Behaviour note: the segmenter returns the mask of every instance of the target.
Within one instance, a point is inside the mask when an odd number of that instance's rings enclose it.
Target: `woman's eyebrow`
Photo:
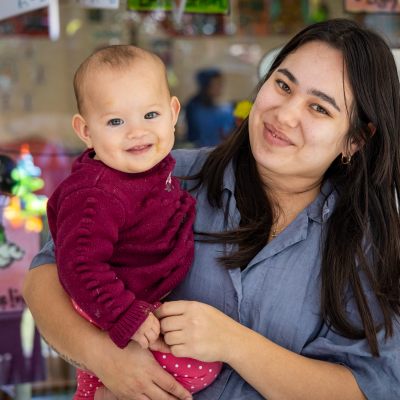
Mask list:
[[[340,112],[340,108],[338,106],[336,102],[333,98],[322,92],[318,90],[314,89],[310,89],[308,92],[308,94],[318,97],[325,101],[329,103],[339,112]]]
[[[290,81],[296,85],[298,84],[298,83],[297,79],[293,76],[294,75],[285,68],[281,68],[283,69],[279,69],[278,72],[280,72],[286,76]]]
[[[314,89],[309,89],[308,94],[318,97],[327,102],[331,104],[336,110],[340,112],[340,109],[334,99],[326,94],[318,90]],[[281,68],[283,69],[278,69],[278,73],[279,72],[285,75],[293,84],[298,85],[298,81],[297,80],[292,73],[285,68]]]

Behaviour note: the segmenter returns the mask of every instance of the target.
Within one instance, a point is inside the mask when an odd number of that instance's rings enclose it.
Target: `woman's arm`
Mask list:
[[[23,296],[37,324],[42,336],[52,349],[58,353],[63,359],[80,368],[91,370],[96,373],[104,384],[121,400],[144,400],[149,398],[153,400],[192,399],[190,393],[177,383],[175,379],[161,368],[152,355],[150,351],[141,349],[137,342],[130,342],[125,349],[119,349],[110,339],[107,332],[99,329],[79,315],[74,309],[70,299],[60,285],[55,264],[45,264],[30,270],[23,284]]]
[[[227,362],[251,385],[265,397],[271,400],[289,399],[294,400],[306,399],[353,400],[365,400],[366,398],[358,386],[356,379],[349,369],[342,365],[323,361],[313,360],[297,354],[275,344],[259,334],[239,324],[240,328],[236,332],[236,347],[227,356]]]
[[[318,400],[328,399],[333,400],[362,400],[366,398],[358,386],[356,380],[350,370],[341,365],[310,359],[287,350],[275,344],[264,337],[237,322],[211,306],[195,302],[178,301],[166,303],[154,312],[158,318],[162,318],[161,327],[166,343],[171,345],[172,354],[179,357],[190,357],[205,361],[222,361],[227,363],[264,397],[270,400]]]

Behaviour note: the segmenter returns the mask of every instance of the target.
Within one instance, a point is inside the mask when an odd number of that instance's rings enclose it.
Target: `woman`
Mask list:
[[[257,89],[257,96],[249,117],[227,141],[215,149],[175,152],[177,176],[192,176],[182,183],[197,199],[197,214],[194,229],[198,234],[193,265],[181,285],[172,292],[157,312],[166,341],[174,355],[227,363],[218,379],[211,386],[195,395],[196,399],[381,399],[400,399],[400,333],[396,319],[400,313],[399,276],[400,257],[398,244],[400,230],[396,199],[400,184],[399,145],[399,84],[396,67],[389,48],[380,37],[349,20],[330,20],[306,28],[286,45]],[[149,352],[140,349],[133,343],[124,350],[117,349],[104,334],[76,315],[59,285],[50,241],[31,266],[47,265],[32,269],[24,283],[24,296],[44,337],[73,364],[83,364],[95,372],[118,399],[191,399],[190,395],[158,366]],[[98,396],[115,398],[107,391]]]

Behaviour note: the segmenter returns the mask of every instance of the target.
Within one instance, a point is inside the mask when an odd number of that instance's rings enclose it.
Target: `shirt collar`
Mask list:
[[[320,191],[317,197],[308,206],[308,217],[312,220],[319,223],[326,222],[332,213],[337,199],[337,193],[334,189],[333,185],[331,181],[326,181]],[[230,160],[225,171],[223,179],[223,189],[228,189],[233,195],[235,190],[235,183],[236,179],[235,175],[236,163],[234,160]]]
[[[337,194],[331,181],[326,181],[322,188],[320,192],[313,202],[309,204],[308,209],[308,217],[312,220],[316,222],[321,223],[326,222],[332,213],[337,199]]]
[[[236,162],[231,159],[226,168],[224,172],[223,183],[223,189],[229,190],[233,195],[235,191],[235,180],[236,180],[235,176]]]

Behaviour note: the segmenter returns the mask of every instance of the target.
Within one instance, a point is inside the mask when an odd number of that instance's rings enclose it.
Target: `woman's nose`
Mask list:
[[[301,102],[297,99],[291,98],[293,99],[288,99],[282,104],[276,108],[276,118],[281,126],[287,126],[291,128],[295,128],[299,124],[301,113]]]

